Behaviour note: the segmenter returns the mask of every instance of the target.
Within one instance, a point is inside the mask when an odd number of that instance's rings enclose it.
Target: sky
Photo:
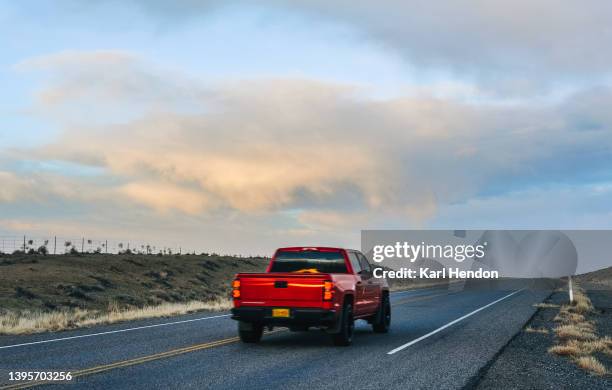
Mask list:
[[[144,1],[32,1],[0,3],[0,236],[59,236],[145,240],[157,244],[228,253],[267,254],[280,245],[317,245],[359,246],[360,229],[442,228],[555,229],[600,229],[612,227],[612,26],[612,3],[605,1],[426,2],[422,1]]]

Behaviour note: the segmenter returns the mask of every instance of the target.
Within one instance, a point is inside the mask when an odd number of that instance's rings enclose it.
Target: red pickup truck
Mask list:
[[[360,251],[327,247],[288,247],[277,249],[265,273],[238,273],[232,283],[232,293],[234,305],[232,312],[232,319],[237,320],[239,335],[242,341],[248,343],[255,343],[261,340],[264,327],[284,326],[293,331],[304,331],[311,327],[324,328],[332,337],[334,345],[351,345],[355,319],[367,320],[372,326],[375,332],[386,333],[390,327],[391,313],[387,280],[374,278],[372,273],[373,267]]]

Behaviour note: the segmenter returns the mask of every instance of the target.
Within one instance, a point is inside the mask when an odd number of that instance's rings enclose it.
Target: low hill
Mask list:
[[[257,272],[264,271],[269,260],[261,257],[250,258],[210,255],[133,255],[73,254],[52,256],[34,255],[0,255],[0,311],[53,311],[79,308],[104,310],[110,305],[117,307],[137,307],[162,304],[166,302],[207,301],[229,296],[230,281],[236,272]]]
[[[594,289],[612,289],[612,266],[603,269],[575,276],[576,281],[577,281],[586,287]]]

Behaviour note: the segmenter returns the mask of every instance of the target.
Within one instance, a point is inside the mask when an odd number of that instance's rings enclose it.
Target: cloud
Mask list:
[[[544,185],[498,194],[473,198],[457,204],[442,205],[438,216],[430,221],[432,228],[452,228],[458,226],[468,229],[533,229],[570,230],[579,229],[588,234],[588,229],[609,229],[611,225],[612,211],[609,206],[612,202],[612,180],[607,183],[594,184],[590,183],[552,186]],[[578,259],[578,274],[609,267],[609,258],[605,256],[597,256],[593,258],[586,256]]]
[[[300,224],[301,224],[311,231],[315,232],[322,229],[329,230],[334,230],[351,228],[353,226],[362,226],[367,225],[369,219],[367,213],[343,213],[333,209],[331,210],[322,210],[306,211],[299,213],[297,218]]]
[[[53,196],[77,199],[83,202],[129,202],[166,214],[178,213],[195,216],[237,212],[243,215],[275,215],[298,210],[292,229],[339,229],[338,220],[343,219],[362,225],[369,221],[384,224],[376,215],[418,226],[437,215],[441,206],[463,202],[491,191],[500,193],[536,185],[607,179],[612,147],[612,121],[606,108],[612,101],[612,94],[606,88],[584,91],[559,104],[534,106],[518,104],[509,106],[478,105],[425,96],[373,100],[359,87],[301,79],[271,79],[206,85],[187,75],[170,73],[139,58],[127,55],[124,60],[83,53],[83,61],[73,52],[66,57],[37,58],[39,72],[48,68],[57,75],[39,92],[62,97],[54,100],[39,100],[34,110],[44,117],[51,111],[64,130],[57,140],[41,148],[19,151],[28,159],[55,160],[98,167],[107,175],[97,181],[71,178],[67,186],[54,185]],[[133,104],[137,104],[137,116],[119,119],[111,114],[115,108],[130,111]],[[7,202],[28,188],[16,186],[17,190],[2,196]],[[112,73],[113,83],[99,82]],[[92,106],[110,107],[110,110],[90,110]],[[146,80],[156,80],[153,88]],[[149,96],[145,103],[139,97]]]
[[[46,118],[59,122],[61,126],[66,126],[69,119],[73,123],[80,122],[107,124],[109,118],[118,123],[128,121],[142,116],[145,112],[156,111],[188,110],[193,102],[197,102],[204,97],[197,95],[204,90],[192,87],[193,79],[183,79],[180,74],[166,70],[161,70],[143,60],[138,54],[120,50],[102,50],[84,51],[67,50],[56,53],[38,56],[21,61],[13,67],[17,72],[37,74],[41,88],[36,92],[34,97],[38,105],[37,109],[39,114],[45,113]],[[79,109],[74,109],[74,102],[78,103]]]
[[[537,2],[522,0],[500,4],[488,1],[456,2],[388,1],[383,4],[379,3],[339,1],[298,1],[291,2],[290,7],[299,8],[321,17],[331,17],[346,21],[366,31],[389,46],[397,49],[412,62],[427,66],[447,66],[459,71],[492,73],[496,76],[503,76],[503,72],[510,71],[517,78],[528,78],[536,72],[540,75],[545,71],[554,75],[578,73],[584,76],[586,72],[609,73],[612,56],[605,48],[612,43],[612,33],[607,15],[612,12],[612,6],[609,2],[596,0],[577,3],[559,3],[551,0]]]
[[[174,186],[172,184],[132,182],[121,187],[119,191],[139,203],[144,204],[160,211],[177,210],[191,214],[199,214],[206,210],[206,200],[201,193],[183,188]]]
[[[102,50],[86,51],[66,50],[61,52],[33,57],[29,58],[18,63],[13,66],[14,69],[22,71],[37,69],[43,69],[47,71],[56,69],[63,70],[69,69],[73,72],[80,72],[82,66],[101,68],[107,65],[128,65],[134,62],[138,58],[134,54],[126,51],[118,50]]]
[[[238,7],[255,7],[272,12],[282,10],[311,17],[312,23],[335,22],[350,26],[356,31],[355,39],[369,39],[395,51],[424,74],[444,71],[475,82],[490,92],[502,95],[527,95],[552,90],[564,84],[596,83],[610,76],[612,53],[607,48],[612,46],[612,30],[609,23],[609,16],[612,12],[612,4],[604,0],[591,0],[580,2],[537,1],[521,0],[501,3],[482,0],[467,2],[438,2],[390,0],[383,2],[358,2],[343,0],[328,1],[318,0],[275,1],[187,2],[165,2],[133,0],[132,1],[161,24],[171,24],[198,16],[207,16],[231,5]]]
[[[97,187],[93,178],[72,177],[50,172],[30,172],[26,171],[16,172],[6,171],[0,170],[0,204],[21,203],[21,204],[34,203],[40,204],[51,203],[55,200],[65,200],[77,202],[95,202],[110,198],[117,190],[103,186]]]
[[[12,172],[0,171],[0,183],[3,183],[0,187],[0,202],[12,202],[21,199],[31,193],[31,189],[34,183],[28,180],[20,178]]]

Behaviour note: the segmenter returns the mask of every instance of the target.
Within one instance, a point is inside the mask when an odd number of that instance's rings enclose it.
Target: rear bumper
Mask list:
[[[232,319],[250,323],[256,323],[266,325],[291,326],[324,326],[328,327],[334,325],[336,321],[336,312],[333,310],[329,310],[310,308],[290,308],[290,317],[282,318],[272,317],[272,307],[244,307],[234,308],[231,310],[232,314]]]

